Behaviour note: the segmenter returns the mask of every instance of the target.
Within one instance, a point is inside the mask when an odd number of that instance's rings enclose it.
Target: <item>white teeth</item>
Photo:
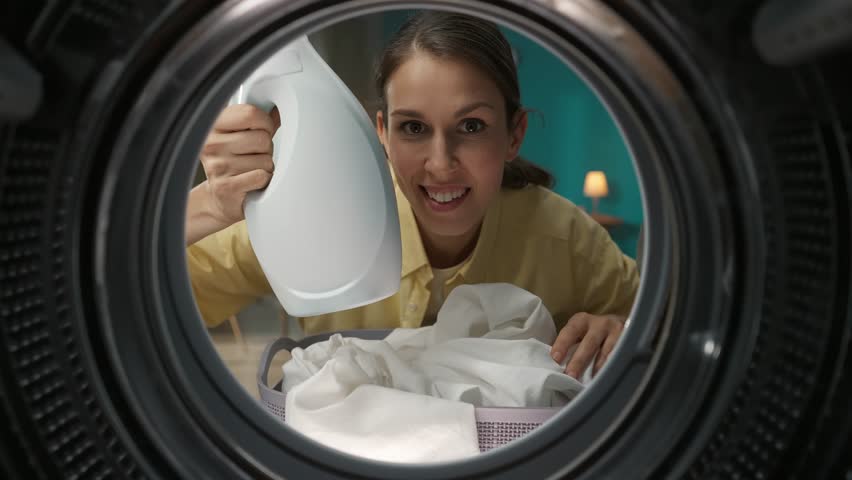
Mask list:
[[[452,200],[460,197],[465,194],[467,189],[461,189],[456,191],[450,192],[432,192],[427,189],[427,193],[429,197],[436,201],[440,203],[446,203]]]

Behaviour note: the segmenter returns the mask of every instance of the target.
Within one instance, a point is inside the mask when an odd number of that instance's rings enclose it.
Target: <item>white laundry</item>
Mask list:
[[[383,340],[369,340],[333,335],[327,341],[291,351],[292,359],[283,365],[287,420],[290,426],[318,442],[351,454],[392,462],[436,462],[462,459],[479,453],[474,407],[535,407],[564,405],[583,389],[580,382],[562,373],[564,367],[550,358],[550,346],[556,336],[554,322],[539,298],[512,284],[459,285],[447,298],[434,325],[415,329],[395,329]]]

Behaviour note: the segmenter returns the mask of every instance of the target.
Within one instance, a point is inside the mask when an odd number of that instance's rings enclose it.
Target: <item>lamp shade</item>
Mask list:
[[[598,198],[608,196],[608,186],[605,174],[601,171],[590,171],[586,174],[583,191],[585,196],[593,198]]]

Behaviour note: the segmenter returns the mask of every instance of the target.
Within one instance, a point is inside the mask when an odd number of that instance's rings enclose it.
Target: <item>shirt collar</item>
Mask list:
[[[399,210],[400,228],[402,247],[402,277],[405,277],[425,266],[428,266],[428,260],[420,236],[418,227],[411,206],[397,185],[395,189],[397,202],[397,206]]]
[[[459,270],[458,274],[468,283],[483,283],[487,281],[487,270],[494,258],[493,253],[500,228],[500,221],[503,198],[503,192],[501,188],[487,210],[484,218],[482,227],[476,245],[469,261]]]

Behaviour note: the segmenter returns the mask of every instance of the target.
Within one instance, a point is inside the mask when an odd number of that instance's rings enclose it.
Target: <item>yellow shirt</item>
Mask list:
[[[445,283],[445,298],[457,285],[502,282],[514,284],[540,297],[553,316],[558,330],[576,313],[629,315],[639,283],[635,261],[622,253],[604,229],[570,201],[543,187],[529,186],[520,190],[503,189],[487,211],[476,246],[469,259]],[[193,291],[203,319],[208,326],[216,325],[272,291],[253,252],[244,220],[202,240],[187,248],[188,265]],[[402,267],[400,289],[393,296],[373,304],[336,313],[299,319],[306,334],[352,329],[384,329],[421,326],[429,304],[432,273],[410,204],[397,187],[396,194],[399,209],[402,245]]]

